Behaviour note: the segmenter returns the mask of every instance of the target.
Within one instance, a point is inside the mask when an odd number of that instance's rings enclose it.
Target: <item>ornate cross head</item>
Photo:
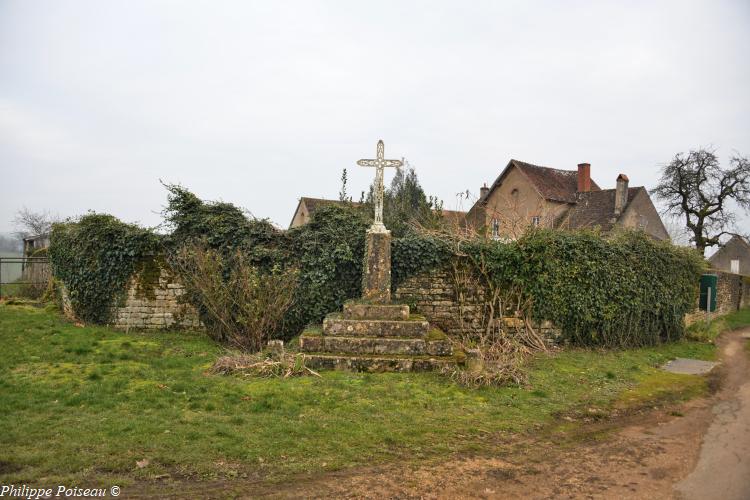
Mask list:
[[[371,231],[382,232],[387,231],[383,223],[383,210],[384,188],[383,176],[385,167],[400,167],[404,164],[401,160],[384,159],[384,142],[380,139],[377,144],[376,159],[360,159],[357,163],[359,166],[376,168],[376,173],[374,194],[375,200],[375,207],[374,222]]]

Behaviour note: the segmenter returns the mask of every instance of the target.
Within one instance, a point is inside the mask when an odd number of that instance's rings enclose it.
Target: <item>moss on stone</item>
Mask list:
[[[155,300],[155,287],[158,285],[162,270],[165,266],[165,262],[163,261],[163,257],[145,257],[140,263],[135,275],[136,297],[140,299]]]
[[[433,327],[428,332],[424,339],[426,341],[437,341],[448,340],[448,336],[441,330],[437,328]]]
[[[311,325],[305,328],[305,329],[300,336],[300,337],[311,336],[321,336],[323,332],[322,325]]]

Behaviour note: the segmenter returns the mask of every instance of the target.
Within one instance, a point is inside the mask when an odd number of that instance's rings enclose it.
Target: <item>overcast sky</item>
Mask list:
[[[342,168],[349,169],[349,190],[355,197],[370,184],[374,172],[355,165],[356,159],[374,156],[377,139],[385,140],[387,158],[406,158],[415,166],[425,191],[443,198],[446,208],[458,208],[456,193],[469,189],[475,196],[483,182],[491,183],[511,158],[572,170],[580,161],[592,163],[592,177],[604,188],[613,186],[618,172],[627,173],[632,185],[655,186],[659,167],[677,152],[713,144],[724,163],[733,150],[750,155],[750,3],[746,1],[605,2],[459,1],[390,2],[192,1],[0,1],[0,231],[11,230],[14,211],[23,206],[71,217],[93,209],[146,225],[158,225],[167,194],[158,181],[179,182],[203,198],[233,202],[286,228],[300,196],[337,198]]]

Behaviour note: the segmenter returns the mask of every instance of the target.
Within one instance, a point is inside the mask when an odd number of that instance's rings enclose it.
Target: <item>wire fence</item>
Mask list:
[[[30,290],[43,290],[48,284],[50,277],[50,267],[48,257],[31,257],[15,256],[13,257],[0,257],[0,297],[17,295],[22,292]]]

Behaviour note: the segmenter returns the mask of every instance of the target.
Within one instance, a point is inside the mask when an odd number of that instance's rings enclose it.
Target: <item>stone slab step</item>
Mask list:
[[[422,371],[435,371],[458,364],[457,358],[453,356],[447,357],[429,357],[365,356],[319,353],[305,353],[305,366],[318,370],[339,370],[363,372],[399,372]]]
[[[351,337],[355,336],[372,337],[424,338],[429,330],[429,322],[423,319],[411,317],[407,320],[347,319],[337,313],[327,315],[323,323],[323,334],[331,336],[342,336]]]
[[[305,334],[301,335],[299,339],[301,352],[324,352],[362,354],[376,355],[380,354],[446,356],[453,355],[452,343],[441,332],[432,339],[410,338],[387,338],[328,336],[323,335]]]
[[[405,321],[409,319],[409,306],[400,304],[367,304],[354,301],[350,301],[345,303],[343,307],[343,315],[344,319],[369,319],[392,320],[400,320]]]

